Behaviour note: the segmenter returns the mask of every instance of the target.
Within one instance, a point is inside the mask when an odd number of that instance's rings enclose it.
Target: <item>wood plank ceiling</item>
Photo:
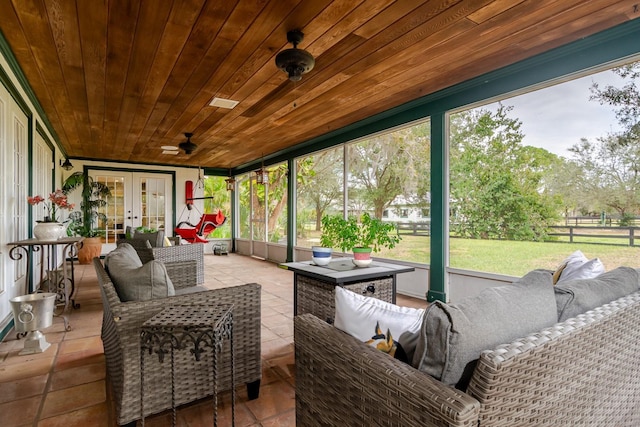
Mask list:
[[[0,0],[0,27],[69,157],[76,158],[226,168],[242,165],[443,88],[638,17],[637,0],[430,0],[145,0]],[[300,46],[316,58],[315,68],[296,83],[275,67],[275,54],[289,47],[285,33],[296,28],[306,34]],[[180,144],[184,132],[193,132],[192,142],[199,146],[192,154],[164,155],[160,146]],[[208,106],[214,97],[240,101],[232,110]]]

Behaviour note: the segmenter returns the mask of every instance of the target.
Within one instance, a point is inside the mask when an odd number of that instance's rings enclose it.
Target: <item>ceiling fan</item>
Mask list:
[[[189,155],[193,153],[197,147],[197,145],[191,142],[190,138],[193,136],[193,133],[184,133],[185,137],[187,138],[186,141],[182,142],[179,144],[179,148],[183,150],[185,154]]]
[[[288,74],[289,81],[299,81],[302,79],[302,75],[312,70],[315,64],[315,58],[308,52],[306,50],[298,49],[297,46],[304,38],[304,34],[299,30],[295,30],[287,32],[287,38],[288,42],[293,44],[293,48],[284,50],[277,55],[275,61],[277,67]]]

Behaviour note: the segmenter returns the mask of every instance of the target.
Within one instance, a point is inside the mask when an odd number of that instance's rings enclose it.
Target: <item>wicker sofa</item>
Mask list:
[[[176,290],[176,296],[150,300],[122,302],[101,260],[95,257],[93,262],[98,278],[104,310],[101,334],[105,353],[108,378],[116,411],[118,425],[130,424],[141,418],[140,361],[139,343],[140,335],[139,328],[144,322],[170,305],[200,305],[233,304],[235,363],[235,384],[246,384],[249,399],[258,398],[261,376],[261,285],[250,284],[208,291],[196,284],[194,261],[166,263],[166,270]],[[195,362],[189,348],[175,351],[175,403],[179,405],[210,396],[213,390],[210,363]],[[171,407],[170,365],[169,361],[160,362],[157,357],[146,357],[144,363],[145,398],[144,403],[145,416],[162,411]],[[230,390],[231,385],[231,360],[229,356],[229,345],[227,340],[222,352],[222,359],[218,368],[218,391]]]
[[[482,353],[465,393],[430,376],[365,344],[310,314],[295,317],[296,397],[296,421],[302,426],[357,425],[395,426],[485,426],[562,425],[640,426],[640,292],[636,292],[523,338]]]

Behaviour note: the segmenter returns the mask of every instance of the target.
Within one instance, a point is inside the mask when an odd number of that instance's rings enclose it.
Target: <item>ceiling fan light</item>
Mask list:
[[[187,140],[179,144],[179,148],[183,150],[185,154],[189,155],[193,153],[197,147],[197,145],[191,142],[190,139],[193,134],[191,133],[184,133],[184,134],[187,139]]]
[[[287,73],[290,80],[295,81],[301,80],[302,75],[312,70],[315,64],[315,61],[312,55],[308,52],[301,49],[294,48],[292,49],[287,49],[279,53],[276,57],[276,64],[278,68]]]
[[[276,55],[275,63],[278,68],[286,73],[291,81],[301,81],[302,75],[312,70],[315,64],[315,59],[310,53],[305,50],[296,48],[297,46],[303,39],[304,34],[298,30],[287,32],[287,41],[293,44],[293,48],[286,49]]]

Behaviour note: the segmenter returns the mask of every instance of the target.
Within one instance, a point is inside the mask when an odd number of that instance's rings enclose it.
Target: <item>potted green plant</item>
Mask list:
[[[371,260],[370,256],[371,252],[377,252],[383,247],[391,249],[402,239],[398,235],[394,224],[382,221],[365,213],[359,217],[350,216],[346,219],[338,215],[324,216],[321,221],[322,228],[321,245],[340,249],[345,252],[351,249],[354,253],[354,263],[358,266],[366,266],[370,264]]]
[[[78,259],[81,264],[86,264],[90,263],[93,257],[100,256],[102,245],[101,237],[104,236],[104,227],[100,228],[98,223],[107,221],[107,216],[97,210],[106,205],[107,199],[111,194],[109,187],[103,183],[96,181],[87,173],[78,171],[69,176],[63,184],[62,190],[66,195],[78,188],[82,188],[80,211],[75,211],[70,213],[69,218],[71,222],[67,228],[67,233],[71,236],[80,236],[85,238],[82,243],[82,247],[78,252]]]

